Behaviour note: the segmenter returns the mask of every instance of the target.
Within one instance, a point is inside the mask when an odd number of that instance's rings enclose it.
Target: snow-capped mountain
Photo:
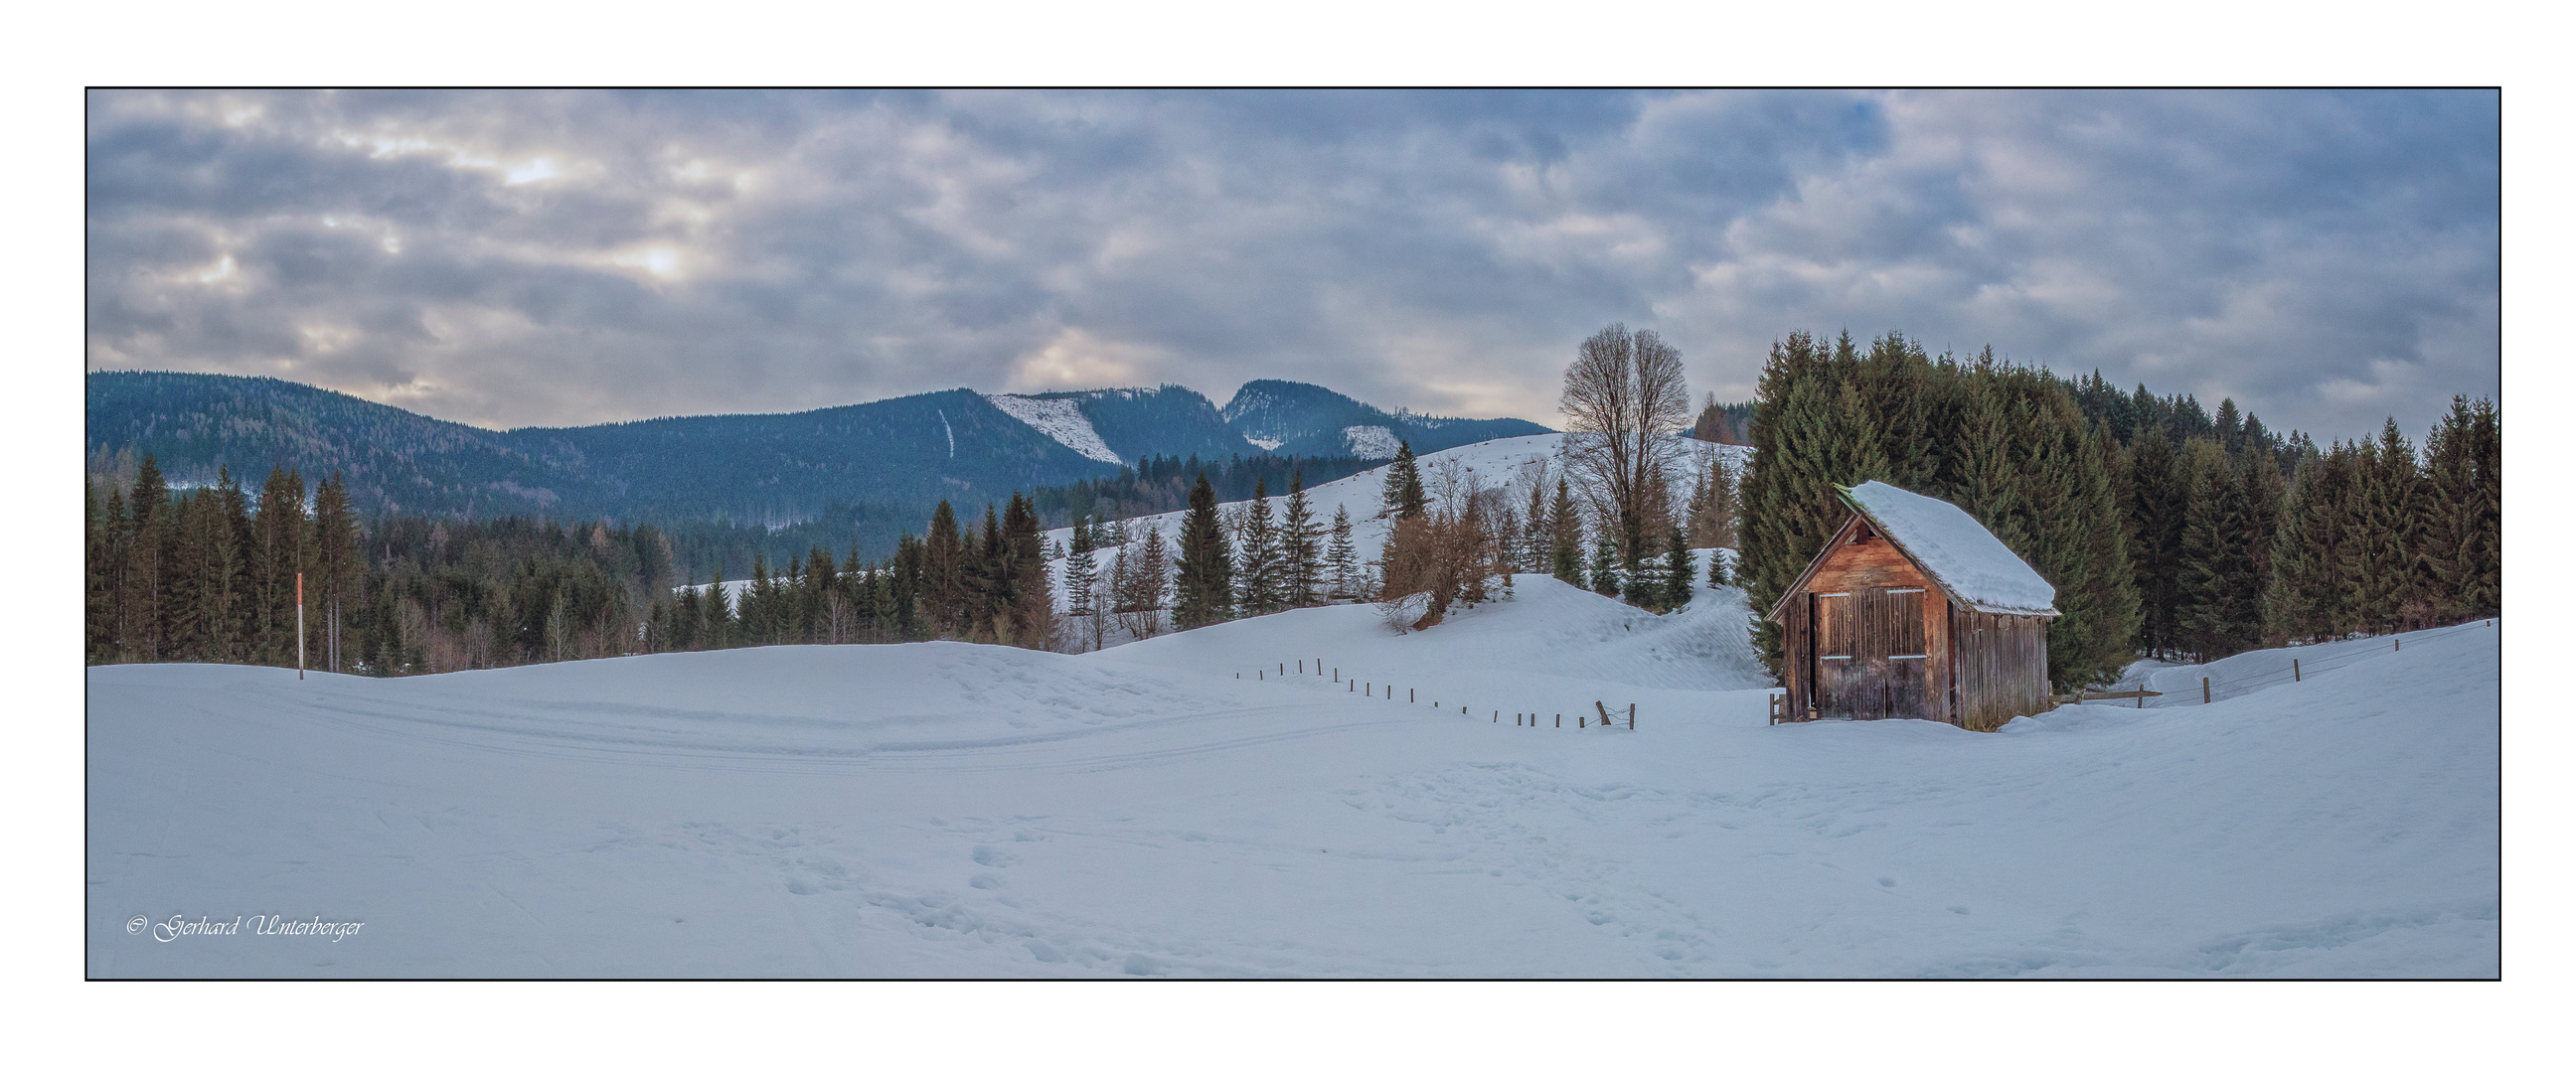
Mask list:
[[[1468,419],[1435,417],[1402,411],[1391,413],[1317,385],[1279,380],[1254,380],[1243,385],[1221,413],[1226,424],[1250,442],[1277,453],[1304,455],[1352,455],[1364,458],[1393,458],[1401,441],[1410,443],[1417,456],[1477,442],[1551,432],[1546,427],[1518,419]]]

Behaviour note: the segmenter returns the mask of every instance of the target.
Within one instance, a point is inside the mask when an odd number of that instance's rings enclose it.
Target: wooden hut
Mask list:
[[[1837,491],[1852,513],[1765,618],[1783,627],[1786,698],[1773,721],[1904,718],[1937,720],[1979,731],[1992,731],[2013,718],[2048,709],[2046,640],[2048,620],[2056,616],[2053,587],[1968,514],[1952,504],[1874,481]]]

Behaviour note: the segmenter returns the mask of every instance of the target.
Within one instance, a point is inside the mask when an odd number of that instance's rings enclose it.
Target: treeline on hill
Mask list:
[[[1195,457],[1152,456],[1112,477],[1030,489],[1027,496],[1043,529],[1065,528],[1079,518],[1117,520],[1182,510],[1196,475],[1206,473],[1221,504],[1250,500],[1257,487],[1282,488],[1299,472],[1312,484],[1341,478],[1379,464],[1354,457],[1264,456],[1209,462]],[[880,559],[893,554],[903,533],[921,533],[923,515],[934,509],[926,502],[918,506],[885,503],[837,504],[810,518],[778,526],[710,519],[672,520],[661,524],[684,582],[703,582],[720,572],[737,579],[749,575],[756,557],[775,562],[804,558],[813,546],[851,550],[863,558]]]
[[[1893,332],[1860,349],[1846,334],[1829,344],[1801,331],[1774,345],[1761,377],[1750,437],[1756,450],[1742,484],[1742,578],[1757,613],[1775,603],[1846,513],[1832,489],[1874,479],[1954,502],[1979,520],[2056,587],[2061,616],[2049,626],[2050,678],[2060,689],[2111,681],[2135,655],[2213,659],[2260,646],[2415,628],[2497,613],[2500,608],[2500,415],[2492,402],[2458,398],[2419,454],[2391,419],[2376,439],[2318,447],[2304,434],[2276,435],[2228,399],[2212,415],[2190,396],[2118,391],[2096,374],[2073,380],[1995,360],[1990,348],[1973,359],[1929,358],[1918,343]],[[1766,623],[1757,633],[1766,658],[1779,659],[1779,632]]]
[[[469,523],[406,517],[361,525],[338,478],[323,479],[308,498],[303,478],[292,471],[273,471],[253,499],[224,470],[215,487],[171,492],[147,455],[130,489],[90,481],[86,497],[86,642],[88,662],[202,661],[293,666],[297,665],[297,574],[303,575],[305,652],[313,668],[393,674],[509,665],[633,652],[645,611],[671,580],[669,545],[653,527],[564,526],[510,518]]]
[[[1509,591],[1511,571],[1548,572],[1656,607],[1679,607],[1692,589],[1688,551],[1623,567],[1611,541],[1594,541],[1595,563],[1584,566],[1585,521],[1563,478],[1536,477],[1525,491],[1487,487],[1455,464],[1421,468],[1407,444],[1389,471],[1382,498],[1393,528],[1383,563],[1362,561],[1347,509],[1318,520],[1296,470],[1278,504],[1257,470],[1246,501],[1219,508],[1216,471],[1195,470],[1179,532],[1098,516],[1078,517],[1068,546],[1048,547],[1031,496],[964,522],[942,501],[921,536],[901,535],[891,556],[864,561],[854,545],[839,559],[819,544],[776,561],[755,549],[749,583],[733,596],[719,567],[707,586],[682,583],[672,537],[658,529],[508,518],[471,522],[405,516],[361,523],[335,477],[307,493],[300,473],[274,471],[254,498],[223,472],[216,487],[171,491],[146,455],[130,488],[94,480],[87,485],[88,658],[91,663],[181,661],[297,665],[296,574],[304,574],[307,648],[313,668],[379,675],[430,673],[628,654],[790,643],[881,643],[943,638],[1075,651],[1101,647],[1112,634],[1136,637],[1332,602],[1418,598],[1432,623],[1451,605],[1473,605]],[[1722,468],[1656,547],[1713,546],[1728,536]],[[1049,564],[1060,559],[1066,599],[1057,606]]]

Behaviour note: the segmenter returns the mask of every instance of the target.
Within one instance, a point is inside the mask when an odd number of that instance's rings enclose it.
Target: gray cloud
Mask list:
[[[989,391],[1180,382],[1217,396],[1264,375],[1316,381],[1390,406],[1552,421],[1555,382],[1577,339],[1611,319],[1656,328],[1685,350],[1696,388],[1744,398],[1770,342],[1792,329],[1888,331],[2172,391],[2235,397],[2274,424],[2348,437],[2392,414],[2418,435],[2454,392],[2496,392],[2500,131],[2493,93],[714,93],[97,93],[89,98],[89,366],[275,374],[490,427],[822,406],[962,385]]]

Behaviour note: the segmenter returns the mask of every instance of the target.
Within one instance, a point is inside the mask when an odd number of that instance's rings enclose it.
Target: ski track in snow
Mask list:
[[[1531,575],[1510,600],[1459,612],[1439,628],[1397,636],[1366,606],[1292,611],[1074,656],[948,642],[673,654],[386,680],[207,664],[89,669],[87,972],[95,977],[288,976],[2489,976],[2499,972],[2498,630],[2460,631],[2239,699],[2175,708],[2068,707],[1986,736],[1917,721],[1769,726],[1740,592],[1706,591],[1683,611],[1658,617]],[[124,921],[257,913],[366,922],[343,942],[243,935],[154,942]],[[1573,728],[1595,702],[1638,705],[1639,730]],[[1567,728],[1512,726],[1514,712],[1565,713]]]
[[[1024,396],[995,394],[983,397],[1006,413],[1071,449],[1089,458],[1119,465],[1123,460],[1105,442],[1074,399],[1041,399]]]

